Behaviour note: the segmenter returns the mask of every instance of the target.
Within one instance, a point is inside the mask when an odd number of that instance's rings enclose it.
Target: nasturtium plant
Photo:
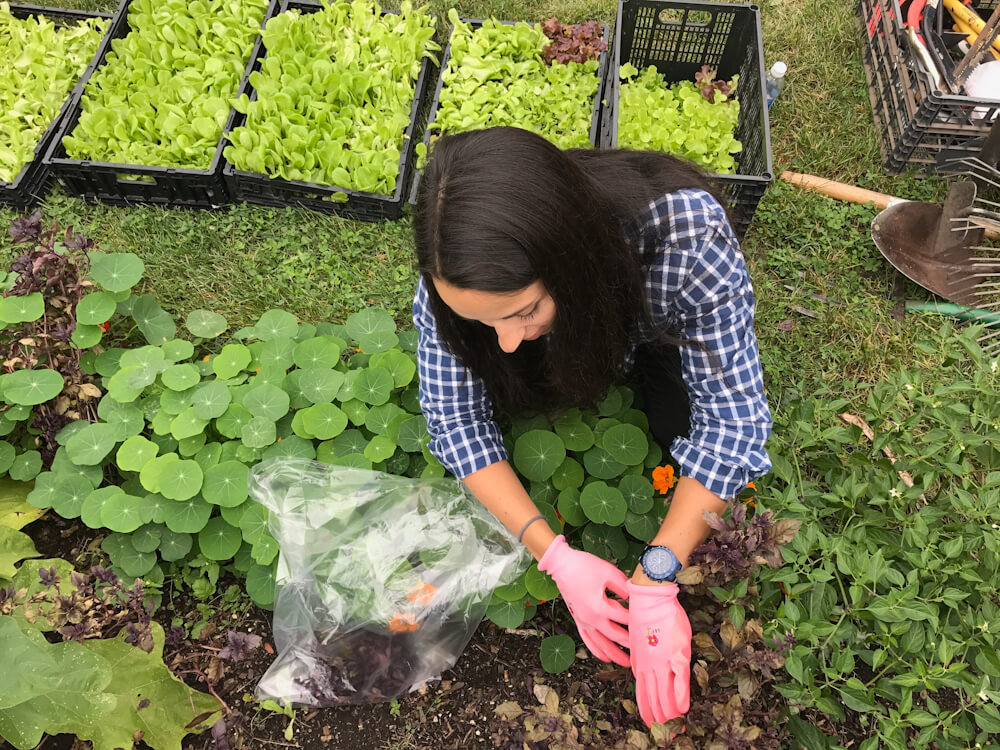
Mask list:
[[[455,133],[495,126],[516,126],[539,134],[562,148],[589,147],[595,99],[599,86],[597,54],[584,62],[570,61],[549,63],[542,56],[550,41],[539,24],[505,24],[495,19],[486,19],[478,29],[463,21],[452,8],[448,14],[453,27],[450,42],[450,57],[444,73],[438,111],[430,127],[438,134]]]
[[[254,96],[241,95],[234,104],[247,118],[229,134],[224,156],[238,169],[280,178],[386,195],[395,192],[400,160],[422,61],[440,47],[433,41],[436,23],[427,6],[416,8],[407,0],[401,3],[399,13],[382,13],[378,4],[369,0],[337,1],[310,13],[292,9],[270,19],[262,35],[266,55],[259,69],[249,76]]]
[[[208,169],[217,150],[234,97],[268,6],[267,0],[233,0],[229,3],[198,0],[133,0],[128,7],[129,34],[114,41],[104,62],[89,79],[81,103],[81,116],[72,133],[62,139],[69,158],[128,164]]]
[[[621,65],[618,110],[618,147],[662,151],[690,160],[707,171],[718,174],[728,174],[736,171],[735,155],[742,151],[742,144],[734,137],[741,105],[735,93],[726,94],[717,88],[711,101],[702,94],[700,86],[690,81],[682,81],[669,86],[653,64],[640,71],[627,62]],[[738,75],[727,84],[728,91],[737,92]]]
[[[42,14],[33,14],[23,19],[13,16],[6,1],[0,4],[0,79],[3,83],[3,92],[0,96],[0,182],[13,182],[22,170],[35,156],[35,151],[43,135],[57,116],[71,91],[85,71],[98,48],[109,23],[107,19],[98,18],[70,22],[49,19]]]

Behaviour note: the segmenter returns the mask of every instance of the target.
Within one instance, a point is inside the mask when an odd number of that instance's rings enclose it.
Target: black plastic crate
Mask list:
[[[607,81],[607,74],[611,58],[611,37],[609,28],[602,24],[603,38],[608,47],[608,51],[602,52],[599,58],[599,65],[597,73],[599,81],[594,103],[592,121],[589,137],[591,144],[595,147],[599,145],[600,132]],[[430,140],[436,133],[430,129],[437,115],[443,84],[443,73],[448,69],[451,53],[451,28],[445,49],[424,135],[423,142],[428,154],[430,153]],[[415,205],[422,170],[416,170],[408,202]],[[481,28],[485,19],[476,19],[460,18],[462,22],[469,24],[475,29]],[[516,21],[500,21],[505,25],[516,25]]]
[[[862,52],[874,122],[879,134],[879,142],[886,172],[899,173],[909,165],[931,172],[946,172],[961,169],[956,163],[963,158],[976,156],[981,149],[1000,108],[1000,101],[945,93],[938,89],[929,73],[915,60],[905,38],[898,0],[859,0],[856,13],[864,43]],[[985,21],[997,4],[997,0],[973,0],[971,5]]]
[[[81,114],[81,103],[86,84],[95,70],[101,65],[112,48],[112,40],[127,36],[131,29],[128,23],[128,10],[131,0],[124,0],[105,38],[96,61],[88,71],[71,100],[70,109],[45,155],[45,164],[51,168],[54,177],[67,194],[91,201],[99,201],[115,205],[152,204],[197,208],[213,208],[230,202],[222,174],[222,151],[227,141],[221,136],[209,168],[203,170],[184,168],[104,162],[69,158],[62,144],[63,137],[73,132]],[[279,0],[271,0],[261,25],[277,12]]]
[[[0,203],[20,209],[29,208],[42,198],[48,187],[49,170],[44,161],[44,156],[57,132],[75,96],[82,87],[82,83],[96,65],[98,56],[114,23],[111,23],[84,74],[71,90],[59,111],[36,145],[33,159],[24,166],[12,182],[0,182]],[[116,14],[74,10],[39,6],[10,4],[10,14],[19,19],[42,16],[52,21],[57,25],[97,18],[112,20]]]
[[[717,174],[709,176],[727,196],[735,232],[742,238],[750,224],[759,202],[773,177],[768,115],[766,106],[765,75],[759,6],[686,0],[619,0],[614,52],[609,72],[601,145],[607,148],[617,148],[620,65],[630,63],[639,70],[653,64],[668,84],[691,80],[704,64],[716,69],[720,81],[739,75],[736,94],[741,108],[735,135],[742,145],[742,151],[735,155],[738,170],[736,174]]]
[[[236,169],[228,160],[224,162],[223,173],[230,195],[234,201],[277,207],[302,207],[359,220],[372,222],[400,219],[405,192],[414,163],[414,133],[422,104],[426,95],[430,73],[430,61],[426,56],[422,61],[420,71],[415,86],[409,121],[402,145],[395,189],[392,195],[384,195],[302,181],[285,179]],[[256,97],[256,93],[249,81],[250,75],[261,67],[266,56],[262,38],[259,38],[250,59],[238,95],[247,94],[252,102]],[[284,0],[280,12],[295,8],[305,13],[318,12],[323,5],[305,0]],[[224,141],[232,130],[244,124],[247,116],[233,109],[224,131]],[[339,194],[348,196],[346,201],[336,201],[332,198]],[[382,10],[383,15],[397,11]]]

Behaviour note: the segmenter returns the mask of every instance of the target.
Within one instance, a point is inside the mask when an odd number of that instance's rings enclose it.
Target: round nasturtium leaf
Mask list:
[[[128,579],[142,578],[156,567],[157,557],[155,553],[146,553],[138,551],[131,544],[126,543],[123,547],[116,564]]]
[[[643,476],[637,475],[627,475],[622,478],[617,487],[622,493],[631,512],[640,515],[649,512],[653,506],[653,488],[651,482]]]
[[[79,349],[88,349],[97,345],[100,341],[104,332],[99,325],[90,325],[78,324],[71,335],[71,342]]]
[[[564,420],[555,423],[555,431],[563,440],[567,450],[578,452],[585,451],[592,447],[594,443],[594,437],[593,432],[589,426],[578,418],[573,420]]]
[[[161,543],[162,535],[162,528],[158,525],[147,523],[138,529],[132,534],[131,539],[133,545],[138,552],[155,552]]]
[[[48,498],[51,507],[63,518],[74,518],[80,515],[82,504],[93,491],[93,485],[84,477],[80,475],[70,476],[61,476],[57,475]]]
[[[212,362],[213,370],[219,378],[227,380],[234,377],[249,366],[252,356],[249,348],[241,344],[227,344],[218,355],[213,358]]]
[[[154,458],[148,461],[140,471],[140,481],[143,487],[150,493],[160,493],[161,485],[161,481],[164,469],[170,464],[181,460],[177,454],[171,452]]]
[[[263,417],[254,417],[241,427],[241,438],[244,445],[249,448],[263,448],[273,443],[276,438],[276,426],[274,421]]]
[[[261,459],[280,458],[302,458],[308,460],[316,460],[316,451],[313,439],[305,439],[295,435],[290,435],[279,439],[274,443],[263,450]]]
[[[556,505],[565,522],[571,526],[582,526],[587,523],[587,515],[580,506],[580,491],[575,489],[568,489],[559,493],[559,499]]]
[[[509,628],[515,628],[520,626],[524,621],[527,615],[527,609],[523,600],[514,601],[494,600],[488,605],[486,613],[486,617],[500,627]]]
[[[193,458],[171,462],[164,467],[160,476],[160,494],[169,499],[180,501],[188,500],[198,494],[202,487],[204,475],[200,466]]]
[[[557,674],[563,672],[571,666],[575,660],[576,645],[572,637],[565,634],[544,637],[540,647],[540,657],[541,663],[546,672]]]
[[[167,528],[161,530],[161,539],[158,548],[160,554],[164,561],[171,562],[182,559],[190,552],[193,542],[193,537],[187,533],[178,533]]]
[[[269,535],[265,535],[252,545],[252,557],[255,562],[261,565],[269,565],[276,558],[280,551],[278,543],[274,538]]]
[[[495,597],[507,601],[516,601],[525,599],[527,595],[527,590],[523,575],[510,583],[505,585],[496,587],[493,593]]]
[[[12,295],[0,298],[0,323],[11,324],[38,320],[44,313],[44,298],[40,292],[33,292],[26,295]]]
[[[217,442],[210,442],[199,449],[194,458],[202,467],[203,471],[207,472],[208,469],[220,463],[222,452],[222,445]]]
[[[318,336],[297,343],[293,351],[293,360],[296,366],[303,369],[314,368],[333,368],[340,362],[341,348],[335,339],[325,336]]]
[[[549,574],[538,570],[537,565],[533,563],[526,572],[524,576],[525,585],[528,593],[533,601],[542,602],[554,599],[560,595],[558,587]]]
[[[268,509],[257,503],[249,503],[240,519],[240,528],[243,533],[243,538],[251,544],[255,544],[264,535],[269,533],[268,528]]]
[[[120,358],[119,363],[121,368],[136,366],[153,368],[159,371],[163,369],[167,366],[164,354],[162,348],[150,345],[146,345],[123,352]]]
[[[201,418],[206,419],[217,418],[224,414],[233,399],[228,386],[218,381],[207,381],[198,386],[192,398],[192,407],[197,409]]]
[[[589,523],[583,530],[581,537],[585,551],[612,562],[623,558],[629,553],[629,545],[621,526],[612,526],[596,523]]]
[[[580,503],[584,512],[590,520],[611,526],[618,526],[624,523],[627,510],[627,504],[621,492],[616,488],[608,486],[606,483],[598,481],[587,485],[581,492]]]
[[[224,461],[205,470],[202,491],[202,497],[211,504],[229,507],[235,507],[244,502],[248,496],[248,486],[249,466],[237,461]]]
[[[206,310],[193,310],[186,318],[185,325],[192,334],[197,337],[207,339],[216,337],[227,329],[228,323],[223,316],[214,312]]]
[[[156,457],[159,448],[153,442],[139,435],[134,435],[126,440],[119,448],[116,455],[116,460],[119,468],[125,471],[139,472],[148,461]]]
[[[298,323],[294,315],[284,310],[271,309],[263,314],[254,327],[255,336],[264,342],[278,339],[293,340],[298,332]]]
[[[416,364],[410,356],[398,350],[375,353],[370,361],[371,365],[386,369],[392,374],[395,387],[399,388],[407,386],[413,379],[416,373]]]
[[[230,526],[223,518],[217,517],[209,520],[205,526],[198,534],[199,549],[207,559],[219,561],[231,559],[239,549],[243,541],[241,531]]]
[[[311,368],[299,370],[298,381],[298,388],[309,402],[315,404],[331,402],[337,395],[345,379],[345,374],[337,370],[326,368]]]
[[[206,443],[207,437],[204,430],[192,436],[183,438],[178,441],[178,452],[181,456],[188,457],[194,457]]]
[[[406,416],[406,412],[396,404],[390,402],[379,406],[371,408],[366,415],[365,420],[365,425],[372,433],[380,435],[388,435],[390,423],[399,416]]]
[[[174,391],[167,388],[160,393],[160,407],[161,411],[174,416],[179,414],[191,405],[193,394],[193,389],[188,389],[184,391]]]
[[[184,363],[180,364],[174,364],[163,371],[160,376],[163,385],[174,391],[183,391],[188,389],[200,382],[201,377],[197,367],[190,363]]]
[[[366,336],[381,332],[395,332],[396,326],[392,317],[386,310],[379,308],[369,307],[355,313],[347,318],[346,327],[348,335],[358,342]]]
[[[9,474],[11,478],[17,481],[27,482],[35,478],[42,468],[42,459],[39,451],[31,450],[20,454],[15,459],[9,469]]]
[[[201,414],[203,413],[198,407],[191,405],[170,421],[170,434],[179,441],[201,434],[208,423],[207,419],[202,418]]]
[[[275,576],[274,565],[264,566],[254,564],[247,572],[246,579],[246,589],[254,603],[263,608],[273,608],[275,589]]]
[[[122,533],[130,533],[141,527],[144,523],[141,511],[142,499],[129,495],[124,492],[119,492],[104,498],[101,510],[101,524],[114,531]]]
[[[642,514],[638,514],[628,511],[625,518],[625,529],[635,538],[648,543],[653,539],[659,530],[661,523],[652,513]]]
[[[104,253],[91,251],[90,255],[90,277],[106,291],[113,292],[121,292],[131,289],[140,279],[145,269],[143,261],[137,256],[131,253]]]
[[[352,391],[355,398],[367,404],[377,406],[387,402],[394,386],[393,376],[389,371],[379,367],[370,367],[359,371],[352,384]]]
[[[408,453],[417,453],[421,451],[429,436],[426,419],[423,415],[418,415],[408,419],[400,425],[397,440],[398,446]]]
[[[365,448],[364,452],[364,456],[374,463],[385,460],[392,456],[396,448],[396,443],[386,436],[380,435],[375,435]]]
[[[602,436],[602,447],[618,462],[627,466],[642,464],[648,450],[648,441],[643,431],[634,425],[625,423],[610,427]]]
[[[197,497],[186,501],[169,503],[163,510],[163,522],[172,532],[189,534],[198,532],[204,528],[210,517],[214,506]]]
[[[257,363],[263,372],[269,368],[278,371],[283,375],[284,371],[294,366],[294,352],[296,344],[292,339],[280,338],[263,342],[257,357]]]
[[[113,485],[88,492],[79,507],[79,516],[82,522],[90,528],[95,529],[102,528],[104,525],[101,515],[105,500],[111,496],[125,493],[120,487]]]
[[[217,418],[215,422],[215,426],[219,433],[228,438],[232,439],[236,439],[240,438],[243,427],[254,417],[241,404],[233,403],[227,409],[224,414]]]
[[[194,349],[193,344],[185,339],[172,339],[162,343],[161,348],[164,353],[165,360],[171,362],[179,362],[182,360],[188,359],[193,355]]]
[[[77,305],[75,310],[78,323],[89,325],[99,325],[108,321],[115,312],[117,304],[113,296],[105,292],[95,291],[83,297]]]
[[[583,483],[585,476],[583,468],[577,461],[572,458],[567,456],[553,474],[552,479],[552,485],[556,491],[560,491],[572,488],[579,488]]]
[[[520,436],[515,443],[513,458],[515,466],[520,473],[531,481],[544,481],[550,478],[566,457],[566,451],[563,442],[559,436],[547,430],[531,430]]]
[[[108,410],[104,418],[107,423],[116,429],[116,441],[120,442],[143,431],[146,425],[145,415],[141,408],[131,405],[118,405],[114,408]],[[102,403],[106,400],[111,399],[102,399]]]
[[[36,405],[55,398],[62,391],[64,384],[64,378],[59,372],[45,368],[20,370],[0,376],[0,390],[2,390],[4,400],[11,403],[23,405]]]
[[[604,449],[595,446],[589,450],[584,455],[584,465],[588,474],[603,480],[611,479],[619,476],[624,472],[627,467],[623,464],[617,461],[608,453]]]
[[[318,403],[299,412],[297,416],[301,415],[302,425],[312,436],[321,440],[331,439],[342,433],[346,427],[348,420],[347,416],[342,410],[330,403]]]
[[[140,397],[147,386],[154,382],[158,373],[157,368],[143,365],[136,365],[122,368],[109,379],[107,380],[106,385],[108,392],[115,400],[121,403],[129,403]]]
[[[77,430],[67,442],[65,447],[69,458],[74,464],[88,466],[100,464],[117,443],[117,430],[114,426],[104,423],[91,423]]]
[[[394,332],[390,331],[379,331],[359,338],[358,342],[360,350],[365,353],[370,354],[385,352],[392,349],[398,345],[398,338]]]
[[[265,383],[253,387],[243,395],[242,404],[254,417],[264,418],[273,422],[278,420],[288,412],[290,404],[288,393],[284,389]]]

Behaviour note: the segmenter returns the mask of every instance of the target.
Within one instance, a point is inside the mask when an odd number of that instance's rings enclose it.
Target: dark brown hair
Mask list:
[[[599,401],[622,374],[629,337],[642,322],[651,326],[645,290],[644,258],[638,257],[626,231],[657,197],[686,188],[699,188],[715,194],[702,174],[685,162],[664,154],[621,150],[559,149],[544,138],[522,129],[501,127],[446,136],[438,139],[420,182],[414,214],[414,232],[419,265],[442,341],[450,352],[483,380],[498,417],[528,411],[552,413],[568,406],[590,406]],[[457,317],[436,293],[433,277],[460,288],[497,293],[516,292],[540,280],[555,302],[556,318],[552,332],[538,340],[522,342],[513,354],[501,351],[493,328]]]

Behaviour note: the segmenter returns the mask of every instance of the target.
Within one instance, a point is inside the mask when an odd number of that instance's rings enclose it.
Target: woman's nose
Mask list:
[[[524,337],[524,330],[522,326],[518,325],[503,325],[495,327],[500,348],[507,353],[512,353],[517,349]]]

